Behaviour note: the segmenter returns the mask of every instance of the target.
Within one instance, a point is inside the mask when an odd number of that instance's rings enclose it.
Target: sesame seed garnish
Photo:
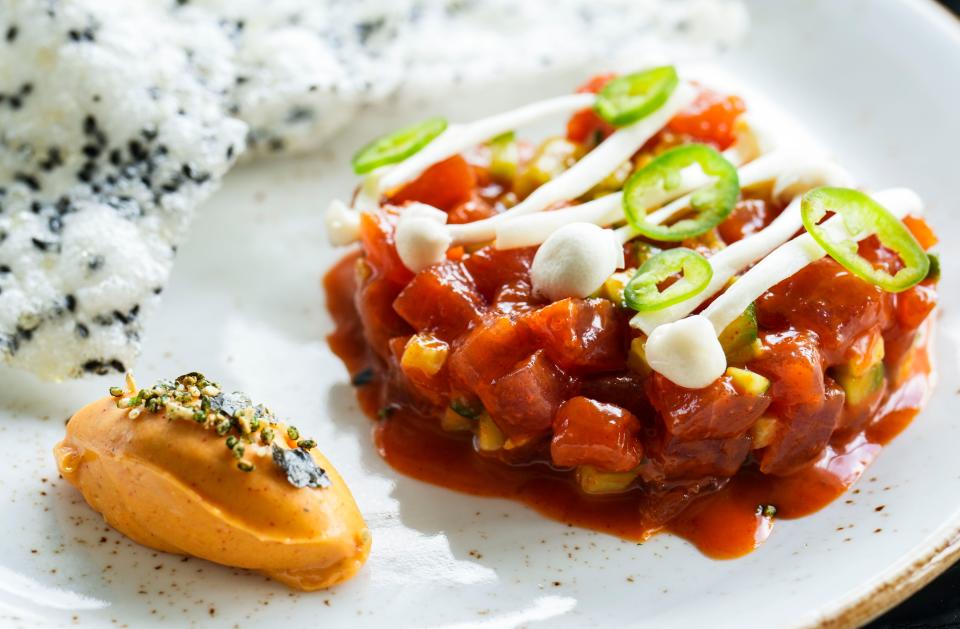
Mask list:
[[[244,472],[253,472],[257,466],[245,458],[250,447],[258,443],[272,447],[272,459],[293,486],[320,488],[330,486],[326,473],[306,451],[316,447],[316,440],[300,438],[300,434],[295,426],[286,427],[279,423],[271,411],[263,405],[254,405],[246,395],[237,392],[224,394],[219,385],[197,372],[181,375],[173,381],[163,380],[150,387],[139,389],[131,374],[127,374],[126,387],[110,387],[109,391],[118,408],[126,410],[130,419],[159,415],[170,421],[190,421],[216,433],[236,462],[237,469]],[[285,430],[288,437],[296,443],[297,448],[288,448],[285,443],[275,443],[277,429]],[[262,454],[259,446],[252,451]]]

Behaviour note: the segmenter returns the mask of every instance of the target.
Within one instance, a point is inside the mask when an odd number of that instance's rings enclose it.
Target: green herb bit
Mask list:
[[[395,407],[391,406],[387,406],[380,409],[377,414],[379,419],[385,419],[392,415],[396,411]]]
[[[116,398],[120,398],[124,395],[124,390],[120,387],[114,386],[115,387],[110,387],[109,392],[111,396]]]
[[[239,441],[236,436],[231,435],[226,439],[225,444],[228,449],[232,450],[238,445]]]
[[[167,409],[166,416],[168,420],[196,420],[192,410],[184,407],[176,407],[174,408]]]
[[[251,472],[255,469],[255,465],[245,460],[242,460],[237,463],[237,468],[244,472]]]
[[[235,413],[235,418],[242,433],[247,434],[256,430],[253,426],[254,416],[254,409],[251,407],[247,407]]]
[[[929,263],[929,269],[925,279],[935,282],[939,281],[941,274],[941,268],[939,256],[934,253],[928,253]]]
[[[756,510],[756,514],[763,517],[771,518],[775,516],[777,512],[777,507],[771,504],[759,504]]]
[[[240,459],[242,458],[245,452],[245,446],[241,443],[237,443],[233,449],[233,453],[235,458]]]
[[[452,400],[450,406],[453,411],[460,415],[469,419],[477,419],[483,412],[482,408],[479,410],[460,400]]]
[[[315,440],[309,439],[305,439],[297,442],[298,447],[307,450],[314,449],[317,445]]]
[[[222,436],[226,435],[229,431],[231,427],[231,421],[226,418],[222,418],[217,421],[215,425],[215,429],[218,435]]]
[[[365,386],[371,383],[375,378],[375,373],[373,369],[368,367],[358,372],[351,377],[351,384],[356,387]]]
[[[275,436],[274,432],[271,428],[267,427],[262,430],[260,434],[260,439],[263,444],[268,445],[272,442]]]
[[[289,426],[287,429],[287,435],[290,440],[295,441],[299,440],[300,434],[298,430],[295,426]]]

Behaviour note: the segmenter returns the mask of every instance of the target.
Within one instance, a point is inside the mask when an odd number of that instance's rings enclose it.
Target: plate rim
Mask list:
[[[801,624],[802,629],[846,629],[859,627],[875,619],[919,591],[960,559],[960,508],[914,550],[904,555],[897,563],[883,571],[856,591],[820,614],[820,618]],[[940,29],[956,42],[960,50],[960,17],[935,0],[901,0],[900,4],[904,6],[933,27]]]

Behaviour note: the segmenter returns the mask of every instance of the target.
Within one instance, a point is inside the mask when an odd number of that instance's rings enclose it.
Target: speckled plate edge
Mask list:
[[[929,536],[923,543],[899,561],[841,601],[823,612],[820,618],[801,626],[805,629],[844,629],[861,626],[901,603],[940,575],[960,559],[960,510],[956,510],[950,519]],[[956,41],[960,51],[960,18],[934,0],[914,0],[913,9],[919,13],[923,13],[932,25],[940,27]]]

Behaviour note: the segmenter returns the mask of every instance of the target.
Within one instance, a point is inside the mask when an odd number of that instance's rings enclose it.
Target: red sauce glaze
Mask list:
[[[372,354],[354,303],[357,261],[361,259],[359,251],[345,258],[325,276],[326,299],[337,328],[328,338],[332,348],[354,374],[374,365],[378,375],[372,383],[356,389],[363,410],[375,421],[375,440],[380,453],[397,471],[427,482],[476,495],[517,499],[553,519],[642,542],[656,532],[667,530],[690,541],[708,556],[719,559],[734,558],[750,552],[766,539],[778,518],[797,518],[824,508],[854,483],[883,446],[907,426],[924,402],[929,384],[930,365],[925,344],[918,348],[898,387],[889,393],[865,430],[849,438],[829,444],[816,461],[785,477],[762,474],[754,464],[742,468],[728,481],[707,477],[695,480],[677,480],[656,493],[638,489],[610,496],[593,496],[582,493],[568,472],[548,465],[549,456],[533,464],[508,465],[500,458],[478,453],[474,448],[472,435],[444,432],[438,425],[435,408],[410,399],[408,394],[398,390],[394,377],[384,372],[386,366]],[[628,375],[598,377],[581,385],[581,392],[617,402],[618,387],[634,394],[640,385]],[[776,505],[775,519],[758,512],[758,505]],[[634,411],[643,413],[649,423],[650,407],[633,399]],[[663,449],[663,438],[647,436],[646,442]]]
[[[755,302],[761,352],[736,364],[769,379],[769,389],[756,391],[727,375],[705,389],[687,390],[630,362],[629,349],[638,332],[627,325],[632,312],[608,299],[567,299],[547,304],[533,295],[529,274],[535,248],[499,252],[488,246],[457,248],[443,261],[414,275],[402,266],[394,248],[395,205],[414,200],[434,203],[459,221],[476,220],[502,209],[502,186],[493,192],[483,166],[455,156],[424,172],[423,176],[394,192],[380,213],[363,215],[361,249],[343,259],[324,278],[328,306],[336,325],[329,344],[354,375],[361,407],[375,422],[375,440],[380,453],[396,470],[421,480],[477,495],[513,498],[556,520],[640,541],[662,530],[686,538],[711,558],[734,558],[749,552],[769,536],[777,519],[801,517],[823,508],[853,484],[886,444],[907,426],[925,401],[930,385],[929,337],[937,290],[930,280],[898,295],[885,293],[855,277],[827,257],[772,288]],[[690,110],[679,115],[648,151],[677,135],[726,146],[743,105],[738,99],[705,91]],[[766,226],[782,209],[767,198],[745,198],[731,217],[708,237],[682,244],[705,249],[733,242]],[[617,493],[587,494],[581,488],[573,468],[627,476]],[[877,242],[864,241],[860,250],[882,264],[897,264]],[[936,242],[935,235],[921,219],[911,219],[907,224],[925,246]],[[441,353],[437,363],[406,361],[409,346]],[[879,374],[867,388],[852,388],[849,374]],[[606,133],[588,111],[570,123]],[[483,435],[498,434],[495,447],[480,448]],[[599,77],[583,88],[596,91],[609,77]]]

